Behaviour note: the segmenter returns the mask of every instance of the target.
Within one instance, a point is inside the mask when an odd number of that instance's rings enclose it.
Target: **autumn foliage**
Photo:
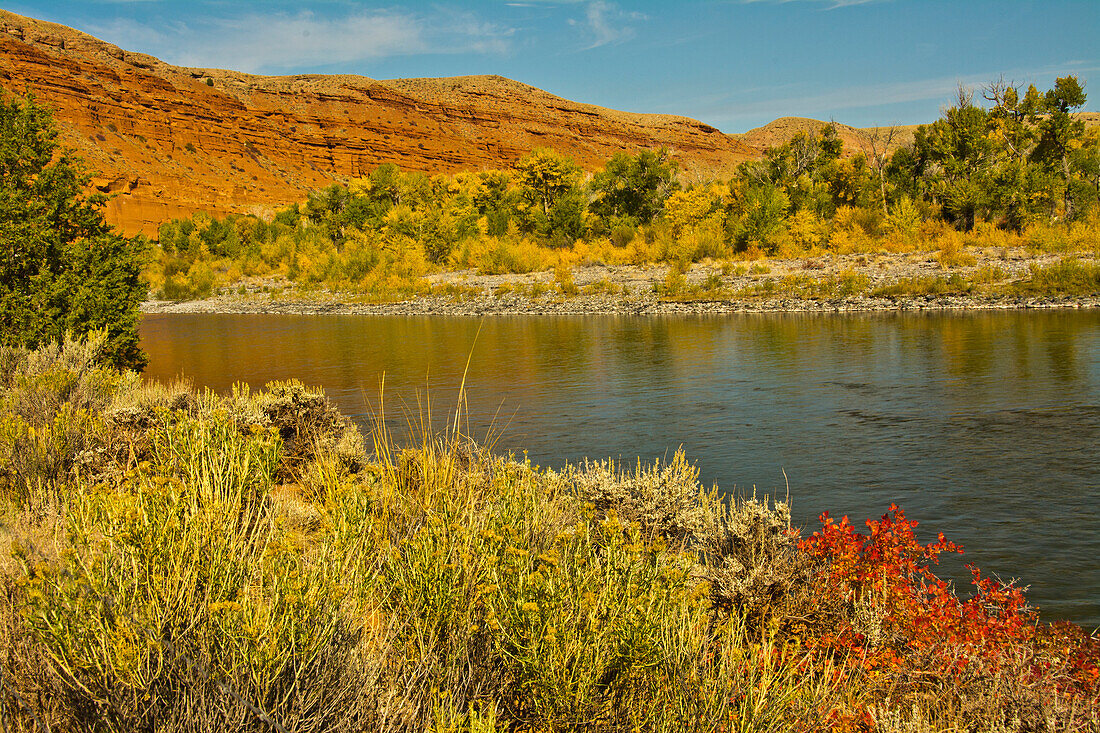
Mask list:
[[[907,518],[903,510],[894,505],[878,520],[867,520],[868,533],[859,533],[845,515],[838,524],[826,512],[819,517],[823,527],[798,543],[799,550],[819,563],[822,570],[813,576],[811,593],[816,597],[837,599],[839,605],[813,628],[806,627],[805,645],[817,656],[839,661],[847,669],[862,671],[873,686],[900,694],[958,692],[979,687],[991,690],[1005,686],[1015,693],[1028,692],[1039,707],[1066,704],[1080,711],[1076,719],[1084,724],[1096,713],[1100,690],[1100,642],[1077,626],[1065,623],[1044,625],[1028,605],[1021,587],[984,576],[978,568],[968,565],[972,578],[971,593],[964,595],[932,571],[944,553],[962,553],[962,548],[940,534],[934,542],[920,544],[914,531],[918,523]]]

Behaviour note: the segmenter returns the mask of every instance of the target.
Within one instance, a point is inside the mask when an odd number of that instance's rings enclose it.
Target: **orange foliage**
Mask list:
[[[1010,678],[1030,687],[1041,686],[1076,703],[1081,710],[1096,711],[1100,702],[1100,638],[1070,623],[1040,624],[1037,613],[1027,606],[1022,589],[983,576],[977,568],[970,566],[974,591],[970,598],[960,598],[952,584],[937,577],[932,569],[943,553],[962,553],[962,548],[940,536],[925,546],[917,541],[913,529],[918,525],[893,504],[879,521],[867,521],[868,534],[857,533],[846,516],[838,523],[823,513],[821,530],[799,542],[799,549],[823,565],[813,582],[816,598],[841,598],[848,612],[837,614],[826,626],[807,633],[806,647],[850,669],[908,686]]]

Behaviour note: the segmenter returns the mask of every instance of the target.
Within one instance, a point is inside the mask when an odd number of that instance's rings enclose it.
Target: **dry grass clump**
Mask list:
[[[684,547],[696,540],[702,531],[705,517],[704,502],[707,498],[698,482],[698,470],[688,462],[683,450],[679,449],[664,466],[658,460],[651,465],[643,465],[640,460],[632,472],[624,472],[620,466],[611,460],[585,464],[582,470],[571,469],[566,472],[581,500],[590,503],[596,512],[604,516],[614,515],[626,524],[638,522],[643,536],[648,542],[660,537],[677,546]]]
[[[0,490],[25,502],[56,499],[82,461],[87,459],[102,428],[102,411],[123,382],[131,381],[135,378],[98,366],[97,359],[107,339],[101,332],[82,342],[66,338],[62,344],[50,344],[36,351],[28,352],[0,346],[0,442]]]
[[[798,554],[790,524],[790,509],[786,503],[750,498],[727,503],[699,485],[697,468],[688,462],[681,448],[667,464],[643,465],[640,460],[632,472],[625,472],[612,461],[585,464],[584,468],[565,471],[578,496],[600,516],[610,516],[628,524],[636,524],[647,543],[660,539],[674,546],[698,552],[701,562],[695,572],[709,584],[709,600],[713,606],[758,621],[791,604],[808,577],[809,564]]]
[[[294,481],[320,456],[339,461],[344,469],[354,472],[363,466],[362,438],[352,424],[318,389],[308,388],[296,381],[270,384],[254,396],[246,386],[237,387],[226,401],[210,394],[196,395],[187,382],[145,384],[135,373],[122,373],[99,366],[98,355],[104,343],[103,334],[94,334],[85,341],[68,340],[29,353],[4,347],[0,355],[0,389],[0,492],[29,501],[35,496],[50,497],[70,489],[78,479],[91,482],[100,475],[150,458],[155,427],[224,410],[237,431],[245,433],[263,429],[276,430],[281,441],[281,459],[274,479],[277,484]]]
[[[277,430],[282,442],[282,462],[276,480],[287,481],[295,479],[304,467],[321,456],[335,458],[347,470],[354,472],[362,468],[363,448],[362,437],[349,418],[341,414],[320,389],[307,387],[297,380],[284,382],[271,382],[262,391],[253,396],[246,384],[236,386],[230,399],[231,409],[236,420],[243,424]]]
[[[1029,276],[1006,286],[1007,292],[1035,296],[1095,296],[1100,294],[1100,262],[1079,260],[1072,257],[1067,257],[1046,266],[1034,263],[1029,266]]]

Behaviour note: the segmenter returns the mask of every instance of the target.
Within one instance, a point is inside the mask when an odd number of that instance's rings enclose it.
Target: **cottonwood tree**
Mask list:
[[[535,149],[516,164],[520,177],[520,182],[528,199],[539,206],[544,216],[549,216],[552,208],[561,197],[577,189],[582,171],[573,160],[550,149]]]
[[[1037,139],[1034,123],[1043,100],[1034,84],[1030,85],[1024,94],[1020,95],[1020,87],[1014,83],[1006,82],[1002,77],[982,90],[982,97],[993,105],[990,111],[990,122],[991,132],[1002,142],[1010,156],[1017,161],[1026,162]]]
[[[974,104],[972,92],[960,89],[955,105],[947,109],[936,123],[918,128],[912,145],[897,150],[886,170],[899,191],[914,198],[922,198],[939,208],[946,219],[968,230],[981,218],[1018,230],[1039,216],[1056,217],[1060,204],[1063,217],[1068,220],[1079,216],[1082,204],[1091,205],[1093,188],[1087,183],[1088,154],[1080,152],[1087,143],[1083,122],[1075,112],[1085,103],[1085,92],[1075,76],[1058,78],[1053,88],[1042,94],[1032,84],[1026,91],[1001,79],[984,88],[982,97],[993,105],[989,110]]]
[[[571,244],[585,231],[584,216],[588,202],[580,188],[582,172],[578,165],[570,158],[550,149],[537,149],[516,163],[522,196],[528,205],[526,223],[528,229],[561,245]]]
[[[1094,128],[1088,132],[1072,155],[1073,167],[1084,189],[1088,191],[1094,205],[1100,201],[1100,129]]]
[[[889,216],[887,200],[887,179],[886,170],[890,160],[889,154],[898,134],[898,128],[895,124],[884,128],[876,128],[860,136],[859,140],[865,156],[869,164],[876,174],[880,191],[880,200],[883,216]]]
[[[923,193],[941,208],[945,218],[966,230],[972,229],[977,219],[987,214],[989,209],[988,178],[997,150],[997,141],[987,134],[989,111],[973,103],[973,93],[961,87],[958,91],[955,105],[945,110],[940,119],[930,125],[923,125],[915,132],[913,157],[920,161],[920,168],[924,171]]]
[[[767,149],[764,160],[743,163],[739,168],[739,177],[747,185],[761,187],[773,186],[778,188],[788,197],[790,209],[794,211],[809,209],[817,215],[830,215],[841,201],[837,197],[838,184],[849,170],[841,161],[843,146],[835,123],[829,123],[812,135],[805,132],[799,132],[785,144]],[[737,200],[737,187],[731,183],[732,200]]]
[[[1075,144],[1084,136],[1084,122],[1073,113],[1086,103],[1086,94],[1074,75],[1056,79],[1055,87],[1046,91],[1039,110],[1044,114],[1038,119],[1039,141],[1031,155],[1034,160],[1046,166],[1060,177],[1063,190],[1064,215],[1067,220],[1074,217],[1073,187],[1070,183],[1071,173],[1070,156]]]
[[[506,171],[491,170],[478,172],[478,184],[473,195],[474,203],[480,215],[485,218],[487,235],[500,236],[508,233],[508,225],[517,211],[518,195],[513,188],[510,174]]]
[[[644,150],[633,156],[623,152],[616,152],[602,170],[593,177],[590,186],[596,197],[589,207],[591,211],[605,220],[628,220],[632,224],[648,224],[663,213],[665,203],[670,195],[681,187],[675,179],[677,163],[671,159],[667,147],[656,151]]]

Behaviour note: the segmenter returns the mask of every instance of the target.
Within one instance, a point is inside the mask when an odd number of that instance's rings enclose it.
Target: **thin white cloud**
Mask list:
[[[890,0],[737,0],[742,4],[754,4],[758,3],[781,4],[785,4],[793,2],[800,2],[817,3],[827,5],[827,10],[888,1]]]
[[[625,11],[607,0],[591,0],[585,4],[583,19],[570,19],[568,23],[581,29],[588,42],[583,51],[611,44],[620,43],[635,36],[635,22],[647,19],[643,13]]]
[[[157,51],[170,43],[169,38],[185,29],[174,23],[158,29],[127,19],[117,19],[105,24],[91,24],[84,30],[102,39],[130,51],[137,51],[157,55]]]
[[[95,34],[127,49],[144,51],[177,65],[225,68],[254,73],[284,72],[333,64],[345,64],[401,55],[436,53],[501,53],[508,49],[510,30],[478,19],[468,14],[438,8],[433,15],[425,16],[395,11],[356,12],[340,16],[323,16],[310,12],[261,14],[251,13],[177,23],[166,29],[155,28],[127,19],[89,29]]]
[[[777,116],[812,114],[830,110],[877,106],[918,101],[941,99],[946,100],[953,95],[959,84],[970,87],[975,87],[988,82],[988,76],[963,78],[947,77],[898,83],[859,85],[841,88],[827,92],[774,99],[763,99],[736,105],[736,110],[743,115],[774,111]]]

